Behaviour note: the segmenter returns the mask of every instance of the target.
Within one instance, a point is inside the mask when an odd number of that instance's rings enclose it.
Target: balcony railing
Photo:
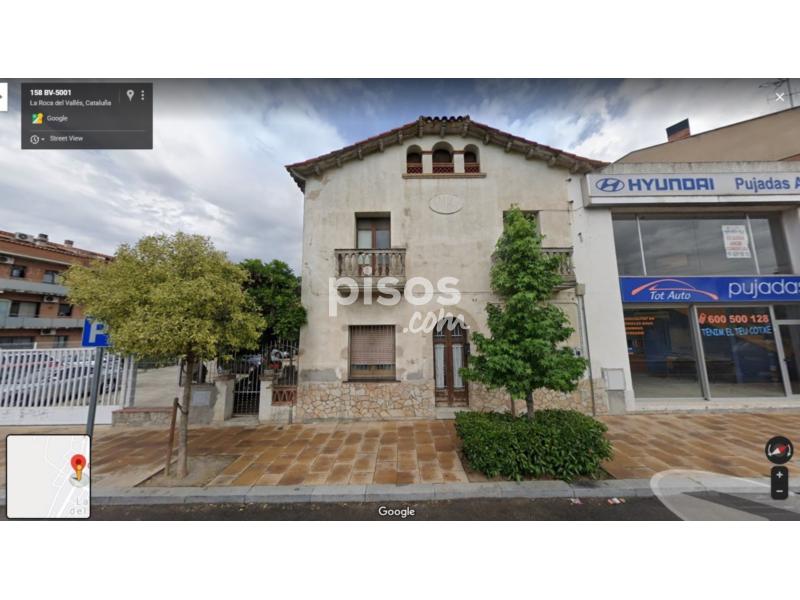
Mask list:
[[[422,163],[407,163],[407,174],[423,174],[423,168]]]
[[[371,278],[371,286],[376,287],[379,279],[385,277],[395,277],[399,282],[391,287],[403,287],[405,283],[405,248],[393,248],[391,249],[338,249],[334,251],[336,263],[336,276],[341,278],[346,277],[354,279],[360,287],[365,285],[365,278]]]
[[[543,253],[550,256],[556,256],[559,260],[559,273],[562,277],[563,281],[559,288],[567,288],[571,287],[575,284],[576,280],[572,258],[572,248],[542,248]]]
[[[464,167],[465,173],[480,173],[480,164],[476,162],[469,162],[464,164]]]
[[[0,329],[22,329],[77,328],[82,327],[84,323],[84,319],[64,317],[32,317],[2,316],[0,319]]]
[[[0,291],[9,292],[32,293],[59,296],[66,296],[68,291],[66,287],[60,284],[37,282],[19,278],[0,278]]]
[[[443,174],[454,173],[454,165],[452,162],[446,163],[441,162],[439,163],[433,163],[433,174]]]

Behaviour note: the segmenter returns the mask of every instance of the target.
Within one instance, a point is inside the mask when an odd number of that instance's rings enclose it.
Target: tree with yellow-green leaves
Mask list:
[[[188,423],[193,372],[199,362],[212,359],[232,348],[254,348],[267,324],[242,286],[249,278],[246,270],[228,260],[225,253],[216,249],[208,237],[179,233],[172,235],[161,234],[143,237],[134,245],[123,244],[117,250],[112,261],[97,261],[88,267],[74,266],[67,271],[65,281],[71,302],[82,306],[86,314],[107,324],[112,349],[139,357],[157,358],[180,357],[185,365],[185,378],[179,427],[177,477],[184,478],[188,471]]]

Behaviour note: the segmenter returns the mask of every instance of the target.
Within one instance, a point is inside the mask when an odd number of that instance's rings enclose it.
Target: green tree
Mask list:
[[[112,261],[95,263],[88,267],[72,266],[66,274],[65,283],[69,288],[70,301],[83,307],[88,315],[107,323],[113,350],[148,358],[181,357],[186,368],[179,433],[177,477],[184,478],[188,470],[188,423],[193,371],[199,362],[214,358],[227,348],[256,346],[265,322],[242,287],[248,276],[246,271],[228,260],[226,254],[215,249],[210,239],[201,236],[178,233],[174,235],[156,235],[143,237],[134,245],[123,244],[117,250]]]
[[[275,338],[290,340],[298,340],[301,326],[306,323],[306,312],[300,301],[300,279],[284,261],[276,260],[266,263],[256,259],[247,259],[239,264],[249,273],[249,278],[245,284],[245,289],[258,307],[268,326],[262,336],[262,343]]]
[[[586,367],[585,360],[563,345],[573,332],[563,311],[550,302],[555,288],[562,280],[559,271],[561,258],[543,253],[541,247],[542,236],[538,233],[536,223],[515,206],[506,214],[504,231],[496,245],[491,272],[492,289],[502,302],[487,304],[488,324],[491,338],[475,332],[472,336],[477,352],[471,356],[469,366],[460,372],[465,379],[481,382],[491,388],[505,388],[511,397],[512,411],[515,400],[525,398],[528,418],[533,418],[533,394],[536,389],[543,388],[564,392],[574,391]]]

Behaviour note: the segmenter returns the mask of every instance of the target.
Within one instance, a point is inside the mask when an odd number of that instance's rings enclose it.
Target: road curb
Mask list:
[[[655,496],[649,479],[624,479],[620,480],[584,481],[571,484],[558,481],[493,482],[391,485],[254,486],[204,487],[97,488],[92,491],[92,505],[148,505],[171,504],[269,503],[334,502],[403,502],[484,498],[512,499],[647,497]],[[684,484],[674,484],[658,491],[661,496],[701,492],[752,493],[752,487],[744,487],[734,482],[730,485],[715,485],[712,489],[692,480]],[[0,506],[5,505],[5,490],[0,489]],[[800,494],[800,489],[792,485],[792,491]],[[769,478],[763,478],[763,483],[769,486]]]

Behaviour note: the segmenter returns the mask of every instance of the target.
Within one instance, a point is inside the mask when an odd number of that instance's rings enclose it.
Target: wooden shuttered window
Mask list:
[[[391,325],[359,325],[350,327],[350,379],[355,380],[361,379],[376,380],[395,380],[395,327]]]

